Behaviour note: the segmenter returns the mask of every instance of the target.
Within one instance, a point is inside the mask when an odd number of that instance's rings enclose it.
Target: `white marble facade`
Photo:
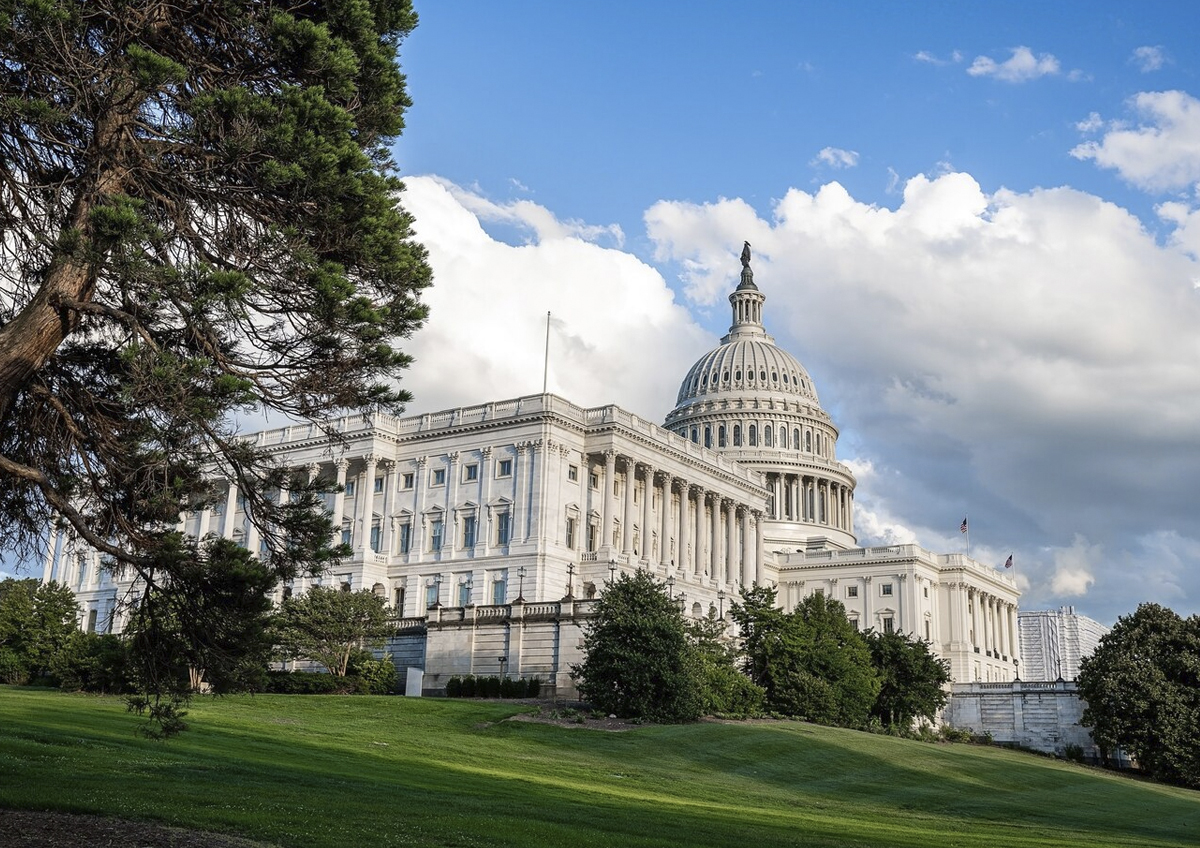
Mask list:
[[[340,537],[354,553],[321,582],[380,592],[407,622],[450,608],[495,607],[505,617],[518,597],[532,604],[595,597],[617,572],[643,567],[665,581],[689,615],[726,612],[742,585],[775,584],[786,609],[816,590],[842,601],[858,627],[901,630],[929,640],[937,653],[950,659],[955,682],[1001,682],[1015,678],[1019,656],[1016,622],[1018,591],[1012,577],[959,554],[937,555],[914,545],[860,549],[854,531],[854,476],[836,457],[837,428],[820,405],[811,377],[796,359],[775,345],[762,324],[764,299],[746,261],[738,288],[729,296],[734,319],[728,335],[689,370],[663,427],[616,406],[582,408],[557,395],[543,394],[400,418],[384,415],[352,416],[335,421],[336,442],[310,424],[268,430],[250,436],[299,479],[316,475],[344,487],[325,499]],[[78,593],[88,629],[120,630],[120,599],[129,586],[106,575],[95,554],[56,531],[48,548],[44,578],[63,581]],[[219,533],[255,550],[260,544],[231,487],[218,507],[185,517],[182,528],[193,534]],[[280,588],[280,595],[306,590],[301,583]]]

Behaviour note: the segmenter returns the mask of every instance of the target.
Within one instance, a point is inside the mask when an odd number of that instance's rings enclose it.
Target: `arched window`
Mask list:
[[[718,447],[722,448],[726,448],[726,429],[724,425],[720,425],[718,428]]]
[[[699,432],[698,427],[691,427],[691,440],[694,444],[699,442]]]
[[[806,431],[805,436],[805,451],[811,453],[812,449],[812,441],[811,437],[812,435],[811,431]]]
[[[730,376],[727,368],[723,373],[722,379],[724,383],[729,383]]]
[[[800,449],[801,442],[800,437],[800,432],[798,428],[795,428],[793,432],[793,449],[798,450]]]
[[[773,431],[772,426],[768,425],[763,427],[764,446],[768,447],[772,447],[772,435]]]
[[[780,382],[779,381],[779,377],[777,372],[772,372],[772,381],[776,383]]]
[[[785,385],[789,383],[789,375],[785,372],[783,375],[783,381]]]
[[[749,446],[757,446],[757,429],[756,425],[752,424],[748,426],[748,438]]]
[[[735,380],[737,381],[741,381],[742,377],[742,373],[739,369],[735,375]]]
[[[779,446],[785,449],[788,447],[787,440],[787,431],[786,427],[781,425],[779,431]]]
[[[704,428],[704,445],[707,449],[712,447],[712,435],[710,426],[706,425]]]
[[[765,370],[760,370],[760,380],[765,383],[767,378]]]
[[[740,447],[742,443],[741,430],[740,425],[736,424],[733,427],[733,446]]]

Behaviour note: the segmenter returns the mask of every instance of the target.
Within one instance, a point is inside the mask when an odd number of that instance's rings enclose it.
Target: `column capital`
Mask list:
[[[377,465],[386,471],[392,470],[396,464],[394,460],[390,459],[380,459]]]
[[[492,446],[486,446],[481,449],[482,458],[486,459],[491,458],[493,450]]]
[[[350,463],[349,459],[345,457],[340,457],[335,463],[336,468],[341,472],[345,472],[348,468]]]
[[[369,453],[363,456],[364,462],[368,465],[373,465],[377,463],[379,459],[379,457],[373,453]]]
[[[605,460],[606,464],[614,464],[617,455],[615,450],[609,449],[602,452],[602,454]]]
[[[306,469],[309,481],[315,480],[318,476],[320,472],[320,464],[315,462],[307,465]]]
[[[459,460],[460,454],[458,451],[452,451],[447,454],[447,459],[451,465],[457,464]]]
[[[422,469],[427,466],[429,457],[427,456],[420,456],[415,458],[418,469]]]

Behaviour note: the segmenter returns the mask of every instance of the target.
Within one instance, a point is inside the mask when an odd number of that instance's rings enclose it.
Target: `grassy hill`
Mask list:
[[[792,722],[647,727],[616,733],[507,721],[520,705],[403,698],[254,696],[198,700],[188,716],[193,730],[164,744],[140,739],[120,700],[0,687],[0,807],[97,813],[234,833],[287,846],[404,845],[495,846],[922,846],[1194,846],[1200,830],[1200,795],[1015,752],[964,745],[932,745]]]

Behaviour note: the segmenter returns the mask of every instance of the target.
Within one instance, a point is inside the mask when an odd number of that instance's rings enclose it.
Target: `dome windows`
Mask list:
[[[730,374],[727,368],[723,373],[722,379],[724,383],[728,383],[730,378]]]
[[[748,426],[748,442],[750,447],[756,447],[758,443],[757,434],[757,429],[756,425],[752,424]]]
[[[735,380],[737,381],[741,381],[742,377],[742,371],[738,370],[735,375]]]
[[[764,447],[772,447],[772,428],[768,425],[763,427]]]
[[[733,427],[733,447],[740,447],[742,444],[742,439],[741,426],[736,423]]]
[[[772,382],[777,383],[779,382],[779,377],[777,372],[772,372]]]
[[[767,378],[766,375],[766,370],[762,370],[758,373],[760,373],[760,381],[765,383]]]
[[[726,429],[725,425],[720,425],[718,428],[718,448],[724,448],[727,446],[726,441]]]

